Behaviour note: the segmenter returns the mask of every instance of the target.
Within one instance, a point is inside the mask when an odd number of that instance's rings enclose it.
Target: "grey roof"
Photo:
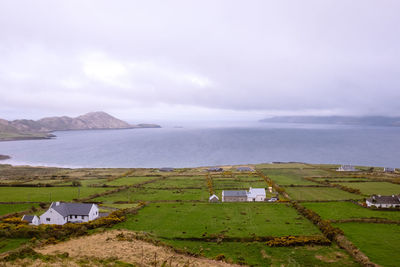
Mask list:
[[[223,193],[226,198],[226,196],[231,197],[247,197],[247,192],[244,190],[224,190]]]
[[[159,171],[168,172],[174,171],[174,168],[166,167],[162,168],[160,168]]]
[[[375,204],[393,204],[400,205],[400,196],[396,195],[388,196],[373,195],[372,197],[367,199],[367,201],[368,201]]]
[[[213,167],[211,168],[210,168],[206,171],[218,172],[223,171],[223,169],[219,167]]]
[[[22,218],[23,221],[28,221],[26,222],[32,223],[34,216],[35,215],[24,215]]]
[[[238,167],[237,170],[240,171],[253,171],[253,169],[249,167]]]
[[[57,202],[53,202],[50,208],[52,208],[62,215],[62,216],[79,215],[89,215],[89,213],[91,209],[94,204],[92,203],[67,203],[59,202],[58,201],[59,205],[57,205]]]

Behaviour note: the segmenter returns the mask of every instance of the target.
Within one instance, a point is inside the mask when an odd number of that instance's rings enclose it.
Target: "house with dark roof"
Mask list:
[[[400,195],[383,196],[379,195],[372,195],[370,198],[366,199],[366,203],[368,207],[385,208],[400,207]]]
[[[243,190],[223,190],[222,193],[222,202],[246,202],[247,200],[247,191]]]
[[[209,172],[222,172],[223,170],[223,168],[219,167],[213,167],[206,170]]]
[[[235,170],[242,172],[252,172],[255,170],[249,167],[239,167]]]
[[[160,168],[159,171],[164,172],[173,172],[174,170],[174,168],[168,167],[162,167],[164,168]]]
[[[39,218],[35,215],[25,215],[22,217],[22,221],[25,221],[29,223],[29,225],[36,225],[36,226],[40,224],[40,222]]]
[[[384,172],[394,173],[396,169],[395,168],[385,167],[384,170]]]
[[[342,166],[338,168],[337,171],[359,171],[352,165],[340,165]]]
[[[62,225],[66,223],[79,223],[91,221],[99,217],[99,209],[97,205],[92,203],[71,203],[57,202],[53,202],[48,210],[40,216],[40,224],[55,224]]]

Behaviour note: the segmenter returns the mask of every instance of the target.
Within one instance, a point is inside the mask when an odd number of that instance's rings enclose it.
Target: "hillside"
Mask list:
[[[360,117],[352,116],[278,116],[276,117],[268,118],[260,120],[260,122],[286,123],[296,123],[319,124],[326,124],[349,125],[354,125],[377,126],[389,126],[400,127],[400,117],[371,116],[364,116]]]
[[[24,119],[9,121],[0,118],[0,140],[4,141],[7,140],[36,139],[50,138],[54,136],[49,132],[67,130],[79,130],[102,129],[119,129],[142,128],[159,128],[159,125],[151,124],[143,124],[133,125],[118,119],[104,112],[92,112],[73,118],[65,116],[59,117],[49,117],[38,120],[28,120]]]

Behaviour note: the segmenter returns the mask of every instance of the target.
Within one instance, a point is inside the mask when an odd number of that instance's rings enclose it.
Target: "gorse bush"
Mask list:
[[[267,245],[273,247],[280,247],[297,246],[301,246],[313,244],[318,245],[329,245],[331,244],[330,240],[323,236],[284,236],[282,237],[276,237],[273,239],[266,242]]]

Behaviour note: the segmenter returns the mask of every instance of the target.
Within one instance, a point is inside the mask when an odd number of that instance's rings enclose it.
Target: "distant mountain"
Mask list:
[[[377,126],[389,126],[400,127],[400,117],[371,116],[364,116],[360,117],[350,116],[279,116],[277,117],[268,118],[260,120],[260,122],[286,123],[296,123],[319,124],[327,124],[350,125],[354,125]]]
[[[43,138],[49,138],[54,136],[48,133],[55,131],[70,130],[108,129],[118,129],[141,128],[160,128],[160,126],[155,124],[143,124],[133,125],[118,119],[104,112],[92,112],[73,118],[65,116],[59,117],[50,117],[41,119],[36,121],[23,119],[11,121],[0,119],[0,140],[30,139]]]

